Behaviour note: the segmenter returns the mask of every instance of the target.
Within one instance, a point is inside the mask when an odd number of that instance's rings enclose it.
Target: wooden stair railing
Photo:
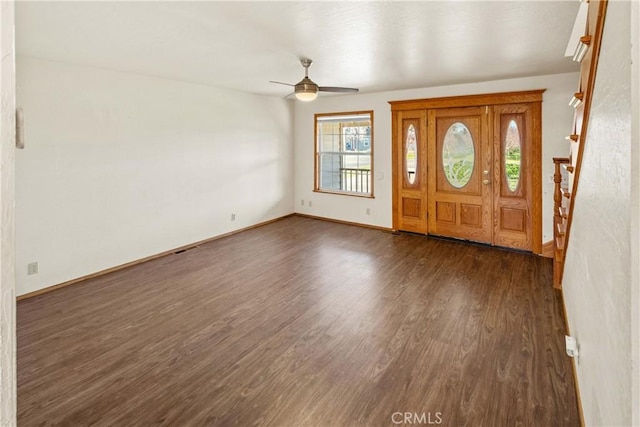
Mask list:
[[[585,33],[580,42],[587,41],[588,49],[581,62],[580,78],[579,87],[569,104],[575,108],[573,126],[571,134],[566,138],[570,144],[568,157],[554,157],[554,222],[553,226],[554,238],[554,260],[553,283],[555,288],[560,288],[562,283],[567,248],[569,244],[575,199],[578,189],[580,170],[589,121],[589,117],[601,44],[607,5],[608,0],[589,0]],[[563,177],[563,169],[567,177],[568,187],[562,187]]]

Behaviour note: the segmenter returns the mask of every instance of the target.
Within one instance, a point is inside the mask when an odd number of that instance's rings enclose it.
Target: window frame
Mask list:
[[[374,145],[374,110],[364,110],[362,111],[334,112],[330,113],[314,113],[314,187],[313,192],[341,195],[364,198],[375,198],[374,193]],[[369,193],[363,193],[359,192],[325,189],[320,188],[320,179],[319,170],[320,156],[323,152],[320,151],[320,143],[318,129],[319,119],[334,116],[343,116],[364,115],[369,114],[370,126],[370,149],[369,153],[370,159],[370,186]],[[341,130],[341,146],[343,145],[342,136]]]

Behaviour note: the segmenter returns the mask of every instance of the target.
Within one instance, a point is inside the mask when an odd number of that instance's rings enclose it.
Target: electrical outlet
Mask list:
[[[231,215],[231,221],[235,221],[236,217],[236,215],[237,214],[233,213]]]
[[[312,201],[309,201],[308,204],[309,207],[312,207]]]
[[[547,176],[547,183],[552,184],[554,184],[554,174],[551,174]]]
[[[304,200],[301,200],[300,204],[302,205],[300,206],[304,206],[305,202],[304,204]]]
[[[366,214],[369,215],[371,214],[371,212],[370,208],[367,208],[366,210]]]
[[[579,349],[580,349],[579,345],[574,337],[570,336],[565,336],[566,350],[567,355],[575,359],[578,364],[579,364]]]
[[[38,274],[38,262],[31,262],[33,263],[29,263],[27,267],[28,267],[28,275]]]

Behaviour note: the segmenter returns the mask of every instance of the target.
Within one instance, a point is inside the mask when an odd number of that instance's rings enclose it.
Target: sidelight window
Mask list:
[[[521,147],[520,132],[517,124],[515,120],[510,120],[507,130],[504,145],[504,168],[506,172],[507,185],[510,191],[513,192],[517,189],[520,181],[521,161]]]
[[[406,157],[405,162],[407,179],[409,184],[414,184],[415,180],[416,180],[418,156],[416,138],[416,133],[415,128],[413,124],[410,124],[407,130],[407,137],[405,145],[405,149]]]

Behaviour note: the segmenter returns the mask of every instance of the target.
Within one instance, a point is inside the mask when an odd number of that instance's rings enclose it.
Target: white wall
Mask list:
[[[553,174],[552,156],[567,156],[567,144],[564,138],[570,133],[573,113],[567,102],[578,87],[578,73],[562,74],[429,88],[343,96],[320,97],[312,103],[295,102],[295,206],[296,212],[389,228],[392,227],[391,125],[391,115],[389,101],[461,95],[541,89],[545,89],[542,114],[543,138],[543,242],[551,241],[553,234],[552,226],[553,216],[553,183],[548,181],[548,176]],[[313,192],[314,148],[314,113],[321,113],[355,111],[374,110],[374,149],[375,199],[371,199]],[[368,207],[371,212],[370,216],[365,213]],[[313,201],[312,206],[308,207],[308,201]],[[306,203],[302,207],[301,199]]]
[[[1,100],[0,143],[0,426],[12,426],[16,424],[16,345],[15,316],[15,279],[14,190],[15,116],[14,24],[14,1],[1,1],[0,6],[0,93]]]
[[[25,111],[27,148],[16,156],[16,175],[17,291],[19,295],[205,239],[293,212],[292,156],[293,108],[290,101],[163,79],[83,67],[19,56],[17,60],[17,101]],[[27,275],[27,263],[39,262],[39,274]],[[234,223],[230,219],[232,212],[237,215]]]
[[[631,35],[632,51],[631,82],[632,110],[631,116],[632,136],[631,150],[632,154],[631,161],[631,202],[632,206],[631,219],[631,282],[632,286],[631,299],[632,314],[631,318],[632,340],[632,424],[640,427],[640,262],[636,261],[640,259],[640,2],[631,2]]]
[[[631,318],[631,263],[637,264],[639,260],[630,258],[631,141],[630,10],[630,2],[608,2],[608,7],[587,135],[584,149],[579,186],[575,195],[572,229],[566,258],[563,286],[570,331],[577,339],[581,354],[577,360],[577,374],[586,425],[630,425],[632,421]]]

